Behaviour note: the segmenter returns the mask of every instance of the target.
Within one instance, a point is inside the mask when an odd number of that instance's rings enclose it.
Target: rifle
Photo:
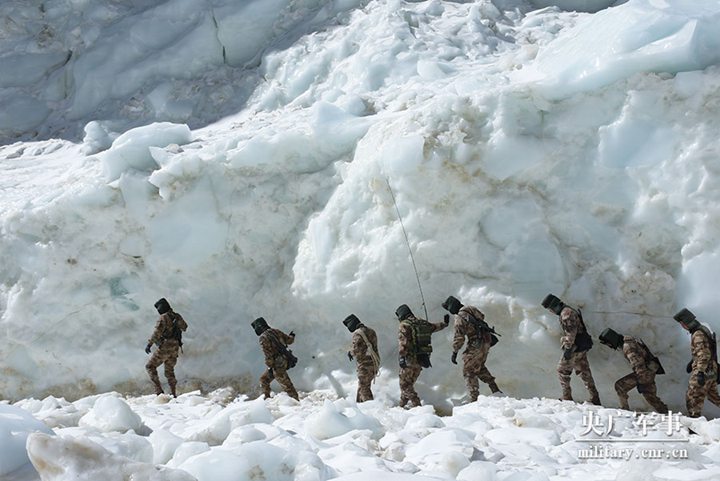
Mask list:
[[[494,326],[492,327],[489,326],[486,321],[478,319],[469,312],[463,311],[467,313],[474,325],[480,335],[484,330],[491,334],[491,347],[495,345],[498,341],[497,337],[502,335],[496,332]]]
[[[288,369],[295,367],[298,361],[297,357],[293,354],[291,350],[279,340],[272,331],[268,331],[268,336],[273,342],[276,346],[279,353],[283,355],[286,359],[288,364]]]

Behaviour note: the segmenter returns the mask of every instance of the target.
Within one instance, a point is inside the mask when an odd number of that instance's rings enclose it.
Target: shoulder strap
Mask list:
[[[272,329],[272,328],[267,330],[268,336],[274,344],[275,343],[278,347],[278,348],[282,350],[285,346],[280,340],[275,333]]]
[[[377,377],[379,373],[380,361],[379,354],[375,351],[366,334],[362,329],[358,329],[359,335],[361,336],[367,347],[375,368],[375,377]]]
[[[579,309],[570,308],[574,310],[578,313],[578,315],[579,319],[582,326],[586,333],[589,334],[589,332],[585,324],[584,325],[584,321],[581,310],[578,308]]]
[[[655,357],[651,350],[649,348],[644,342],[642,339],[635,337],[634,340],[643,348],[646,353],[648,360],[653,360]]]
[[[706,325],[701,324],[700,329],[707,338],[710,344],[712,360],[717,363],[718,358],[717,355],[717,345],[716,334],[709,329]]]

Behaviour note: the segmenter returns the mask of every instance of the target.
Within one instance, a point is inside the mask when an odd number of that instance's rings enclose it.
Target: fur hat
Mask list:
[[[395,312],[397,319],[401,321],[406,319],[413,314],[409,307],[405,304],[403,304],[398,307]]]
[[[269,327],[267,323],[263,317],[259,317],[254,321],[251,324],[257,336],[258,335],[259,336],[268,329],[269,329]]]
[[[348,315],[343,321],[343,324],[347,327],[350,332],[354,332],[356,329],[360,327],[361,323],[361,321],[353,314]]]
[[[548,294],[543,300],[541,304],[545,308],[553,312],[558,315],[560,314],[565,305],[560,299],[552,294]]]
[[[613,349],[617,349],[623,345],[624,339],[622,335],[610,328],[607,328],[600,334],[599,339],[601,343],[610,347]]]
[[[699,328],[700,328],[700,324],[697,320],[694,314],[686,308],[684,308],[672,317],[678,322],[686,329],[691,332],[693,332]]]
[[[446,301],[442,303],[442,307],[448,311],[452,314],[457,314],[463,305],[458,299],[450,295],[446,300]]]
[[[164,314],[170,311],[172,309],[171,308],[168,302],[165,298],[160,298],[154,305],[160,315]]]

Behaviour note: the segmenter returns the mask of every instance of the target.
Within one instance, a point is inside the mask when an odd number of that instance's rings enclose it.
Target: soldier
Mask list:
[[[373,394],[371,390],[371,383],[378,374],[380,365],[380,359],[377,344],[377,336],[374,330],[366,326],[352,313],[342,322],[352,334],[352,348],[347,354],[350,361],[356,360],[357,364],[358,386],[356,397],[356,402],[362,402],[373,399]]]
[[[259,337],[259,342],[265,358],[265,363],[268,369],[260,376],[260,383],[265,399],[269,398],[271,393],[270,384],[275,378],[288,395],[296,400],[300,400],[298,394],[286,371],[296,365],[297,359],[287,347],[288,345],[293,343],[295,338],[295,334],[292,330],[288,335],[278,329],[270,328],[264,319],[261,317],[250,323]]]
[[[691,334],[691,345],[692,359],[688,364],[686,369],[690,376],[688,388],[686,395],[686,406],[689,417],[700,417],[705,398],[720,408],[720,397],[717,390],[718,369],[715,334],[705,325],[700,323],[688,309],[684,308],[673,317]]]
[[[161,298],[154,305],[160,315],[152,335],[148,341],[145,350],[147,354],[151,353],[152,344],[157,344],[158,348],[152,355],[146,365],[146,370],[155,387],[156,395],[164,394],[157,371],[159,365],[164,364],[164,372],[173,397],[177,397],[176,390],[177,382],[174,371],[178,356],[182,346],[182,333],[187,329],[188,325],[181,315],[173,311],[166,298]]]
[[[443,323],[431,323],[426,320],[415,317],[408,306],[404,304],[397,308],[395,314],[400,322],[399,329],[399,364],[400,368],[399,379],[401,394],[400,407],[404,407],[409,401],[413,407],[420,406],[421,402],[414,386],[423,368],[431,367],[430,356],[432,351],[431,342],[431,334],[447,327],[449,323],[449,315],[445,315]]]
[[[591,396],[590,403],[600,405],[599,393],[596,388],[587,357],[587,352],[592,346],[592,340],[585,326],[580,312],[566,305],[559,298],[549,293],[542,302],[542,306],[558,316],[564,334],[561,339],[563,354],[558,364],[557,369],[562,390],[562,400],[573,400],[571,389],[571,376],[574,368],[576,374],[580,376]]]
[[[459,351],[463,346],[467,336],[467,347],[463,353],[463,376],[465,380],[471,402],[477,401],[479,393],[479,379],[488,385],[493,393],[501,393],[494,378],[485,365],[490,348],[498,341],[493,329],[490,328],[484,320],[484,314],[477,308],[473,306],[463,306],[458,299],[450,296],[441,306],[454,315],[454,335],[452,345],[452,352],[451,362],[457,365],[457,356]]]
[[[614,387],[620,401],[620,408],[629,411],[628,392],[636,387],[638,391],[658,413],[664,414],[668,413],[668,407],[657,395],[655,379],[656,374],[664,374],[665,372],[657,357],[656,358],[642,340],[634,337],[624,336],[607,327],[599,337],[601,343],[613,349],[622,348],[624,356],[630,363],[633,372],[617,380]]]

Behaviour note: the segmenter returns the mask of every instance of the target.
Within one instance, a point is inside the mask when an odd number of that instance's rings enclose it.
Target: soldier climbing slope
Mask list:
[[[636,387],[639,392],[653,408],[657,412],[665,415],[668,411],[668,407],[657,395],[657,389],[655,381],[656,374],[664,374],[665,372],[657,357],[653,354],[642,340],[631,336],[624,336],[607,327],[600,335],[599,339],[601,343],[615,350],[621,348],[625,357],[630,364],[633,372],[617,380],[614,387],[620,401],[621,409],[629,410],[628,392]]]
[[[720,408],[720,397],[717,392],[718,372],[716,337],[714,332],[707,326],[699,322],[691,311],[685,308],[675,314],[674,319],[691,334],[691,347],[692,359],[688,364],[686,369],[690,376],[686,397],[686,405],[689,417],[700,417],[705,398]]]
[[[451,362],[457,365],[457,355],[467,339],[467,346],[462,356],[463,362],[463,376],[465,380],[471,402],[477,401],[479,393],[479,379],[489,386],[492,393],[501,393],[496,383],[495,379],[485,365],[490,349],[498,340],[493,329],[484,321],[484,314],[475,306],[465,306],[456,298],[450,295],[441,306],[454,315],[454,335],[452,345],[452,352]]]
[[[592,346],[592,340],[585,326],[580,312],[566,305],[559,298],[549,293],[542,302],[542,306],[551,312],[559,316],[559,320],[564,334],[561,339],[563,354],[558,364],[557,369],[562,390],[562,400],[573,400],[571,389],[571,376],[574,368],[576,374],[580,376],[591,396],[590,402],[596,405],[600,405],[599,395],[592,375],[587,357],[587,352]]]
[[[404,407],[409,401],[412,407],[420,406],[421,402],[414,386],[423,368],[431,367],[430,356],[432,351],[431,340],[431,334],[447,327],[449,323],[449,315],[445,315],[444,322],[440,323],[431,323],[426,320],[418,318],[413,314],[408,306],[404,304],[397,308],[395,313],[399,321],[399,364],[400,368],[399,379],[401,394],[400,407]]]
[[[379,372],[380,364],[380,358],[377,343],[377,336],[374,330],[365,325],[352,313],[342,322],[352,334],[352,348],[347,354],[350,361],[356,360],[357,365],[358,387],[356,397],[356,402],[362,402],[373,399],[373,394],[371,388],[371,384]]]
[[[287,394],[296,400],[300,400],[298,394],[287,372],[287,370],[295,366],[298,360],[286,346],[293,343],[295,338],[295,334],[292,330],[288,335],[278,329],[270,328],[264,318],[260,317],[251,323],[255,332],[259,337],[259,343],[263,352],[267,369],[260,377],[260,383],[265,399],[269,398],[271,393],[270,385],[273,379],[277,380]]]
[[[181,315],[173,311],[166,298],[161,298],[154,305],[160,315],[153,332],[145,348],[145,353],[150,354],[152,346],[156,344],[158,348],[152,355],[146,365],[146,370],[155,387],[156,394],[164,394],[157,371],[157,367],[164,363],[164,372],[173,396],[177,398],[176,389],[177,382],[174,371],[178,356],[182,346],[182,333],[187,329],[188,325]]]

